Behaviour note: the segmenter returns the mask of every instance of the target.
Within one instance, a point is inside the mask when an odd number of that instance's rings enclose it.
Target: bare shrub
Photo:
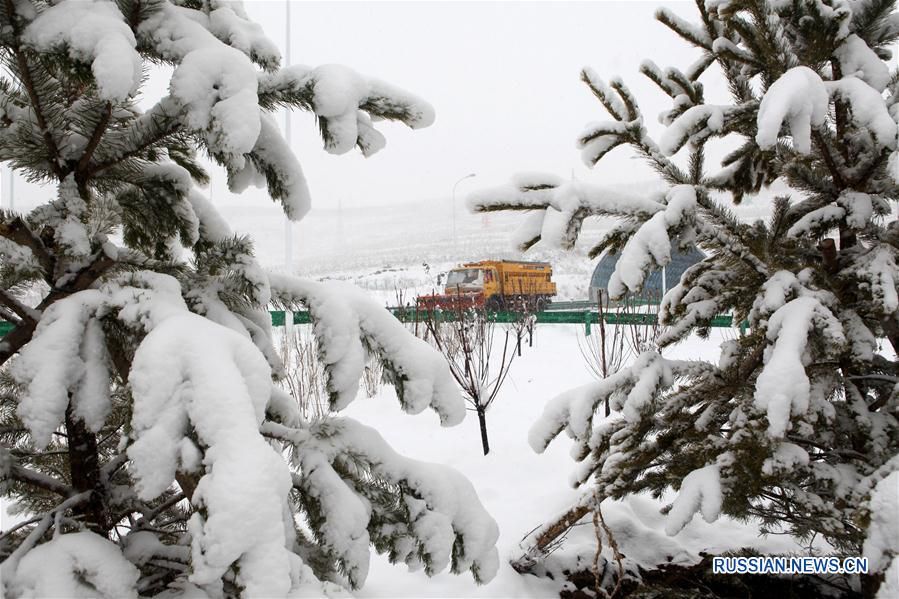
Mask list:
[[[286,327],[280,339],[279,351],[285,370],[285,376],[281,383],[298,402],[303,417],[310,421],[322,418],[329,414],[329,406],[324,367],[319,359],[317,342],[308,327],[302,326]]]

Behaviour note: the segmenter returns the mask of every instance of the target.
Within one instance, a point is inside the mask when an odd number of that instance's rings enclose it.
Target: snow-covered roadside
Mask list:
[[[429,580],[422,572],[408,573],[405,567],[390,565],[384,556],[374,556],[367,584],[355,595],[364,597],[556,597],[562,581],[518,575],[509,564],[523,536],[545,520],[568,509],[580,494],[568,485],[568,475],[575,465],[567,453],[571,443],[564,440],[551,444],[541,456],[533,452],[527,442],[527,431],[541,413],[545,402],[560,391],[591,381],[578,349],[577,336],[584,332],[576,325],[542,325],[538,327],[534,346],[514,362],[510,378],[487,417],[492,449],[486,458],[481,452],[476,418],[470,417],[457,427],[444,429],[431,414],[409,417],[396,408],[392,388],[384,388],[377,397],[355,401],[345,413],[377,428],[399,453],[418,459],[451,465],[470,479],[486,508],[499,523],[500,572],[492,582],[479,588],[470,578],[443,573]],[[757,525],[723,517],[710,525],[697,516],[676,537],[665,535],[665,518],[658,510],[664,504],[644,495],[621,502],[604,502],[604,518],[612,528],[624,554],[644,566],[662,562],[689,563],[699,561],[699,551],[718,552],[746,547],[781,553],[803,551],[802,546],[787,536],[760,537]],[[575,555],[592,554],[596,547],[592,525],[574,527],[563,548],[551,558],[558,569],[574,561]],[[718,343],[737,332],[718,328],[707,341],[695,337],[665,352],[668,357],[714,358]]]

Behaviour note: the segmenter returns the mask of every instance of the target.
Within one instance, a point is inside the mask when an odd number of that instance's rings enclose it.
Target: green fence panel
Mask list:
[[[577,324],[584,325],[586,334],[591,335],[591,325],[598,322],[599,312],[587,310],[567,311],[557,310],[540,312],[534,315],[538,324]],[[456,318],[457,312],[451,310],[443,311],[436,311],[429,315],[427,312],[401,308],[388,308],[395,317],[404,322],[424,322],[430,317],[440,322],[451,322]],[[652,325],[657,323],[657,314],[617,313],[612,312],[603,314],[604,323],[611,325]],[[520,318],[520,314],[514,312],[503,311],[489,313],[488,318],[493,322],[504,324],[517,322]],[[732,315],[718,315],[709,322],[712,327],[730,328],[734,326]],[[312,322],[308,311],[297,311],[293,313],[293,324],[308,324]],[[273,326],[282,328],[285,324],[285,311],[270,311]],[[15,326],[11,323],[0,320],[0,338],[9,333]],[[740,332],[745,335],[749,324],[744,321],[739,324]]]

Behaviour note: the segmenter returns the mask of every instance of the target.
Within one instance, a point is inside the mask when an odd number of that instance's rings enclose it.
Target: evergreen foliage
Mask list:
[[[290,593],[322,594],[328,586],[359,587],[366,578],[370,547],[431,575],[449,566],[485,582],[495,574],[497,529],[468,482],[453,470],[416,462],[395,454],[375,431],[343,417],[304,420],[296,402],[277,384],[285,371],[274,348],[268,308],[273,304],[311,312],[333,411],[353,401],[369,355],[383,359],[406,412],[435,409],[444,425],[457,424],[465,409],[442,358],[356,289],[268,273],[257,264],[250,239],[234,235],[198,187],[210,181],[199,156],[204,154],[226,170],[231,191],[262,185],[295,221],[310,208],[305,178],[270,114],[280,107],[314,112],[327,150],[339,154],[357,147],[367,156],[385,145],[372,121],[390,118],[417,129],[433,122],[432,107],[408,93],[340,66],[282,66],[275,46],[247,16],[240,2],[217,0],[0,0],[0,158],[22,176],[56,190],[54,199],[27,214],[0,212],[0,317],[16,325],[0,344],[0,490],[25,519],[0,534],[0,593],[4,596],[284,596]],[[169,92],[144,111],[136,104],[148,71],[160,64],[171,69]]]
[[[591,251],[621,254],[608,290],[615,296],[640,289],[647,274],[670,261],[669,243],[700,246],[709,257],[687,270],[663,301],[664,348],[694,333],[707,336],[712,317],[728,312],[749,322],[750,333],[722,344],[720,362],[672,361],[653,351],[642,354],[633,365],[585,389],[569,392],[552,401],[531,432],[531,445],[539,452],[563,430],[575,440],[578,466],[571,482],[593,487],[601,498],[680,490],[668,516],[668,532],[675,535],[699,510],[709,522],[722,513],[738,518],[756,517],[772,532],[786,531],[806,540],[820,534],[842,554],[869,556],[875,573],[890,570],[880,591],[885,598],[899,592],[899,547],[895,537],[899,459],[899,301],[899,225],[895,216],[899,199],[899,74],[888,66],[899,29],[893,0],[697,0],[699,23],[690,23],[663,9],[656,18],[698,51],[701,58],[683,70],[644,62],[639,70],[672,99],[672,108],[659,118],[667,128],[659,141],[650,138],[637,100],[621,79],[604,80],[587,68],[581,77],[612,119],[588,128],[576,141],[588,166],[618,146],[628,146],[644,158],[668,185],[668,192],[648,198],[628,198],[593,185],[531,175],[505,187],[477,192],[468,199],[476,211],[531,210],[523,249],[546,237],[570,247],[585,217],[616,216],[619,224]],[[777,179],[786,183],[790,193],[772,200],[768,222],[741,223],[727,207],[765,190]],[[724,77],[731,97],[727,105],[706,104],[702,77]],[[705,159],[706,143],[726,136],[734,145],[719,169]],[[865,582],[870,592],[883,580],[882,574]]]

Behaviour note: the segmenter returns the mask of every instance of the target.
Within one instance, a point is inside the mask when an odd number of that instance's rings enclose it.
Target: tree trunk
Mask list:
[[[591,512],[590,508],[584,505],[577,505],[549,524],[545,526],[542,532],[536,536],[523,554],[511,561],[512,568],[521,573],[529,573],[532,569],[547,553],[549,546],[569,530],[586,515]]]
[[[484,455],[488,454],[490,449],[489,444],[487,433],[486,421],[485,416],[485,409],[480,407],[477,410],[480,428],[483,451]]]
[[[885,579],[885,575],[882,573],[861,574],[859,577],[861,585],[861,595],[866,599],[874,599],[877,595],[880,588]]]
[[[104,503],[104,491],[101,479],[99,457],[96,437],[81,420],[73,416],[71,405],[66,411],[65,418],[71,483],[77,492],[91,491],[90,500],[81,503],[74,508],[75,514],[81,518],[90,529],[104,536],[108,529],[108,517]]]

